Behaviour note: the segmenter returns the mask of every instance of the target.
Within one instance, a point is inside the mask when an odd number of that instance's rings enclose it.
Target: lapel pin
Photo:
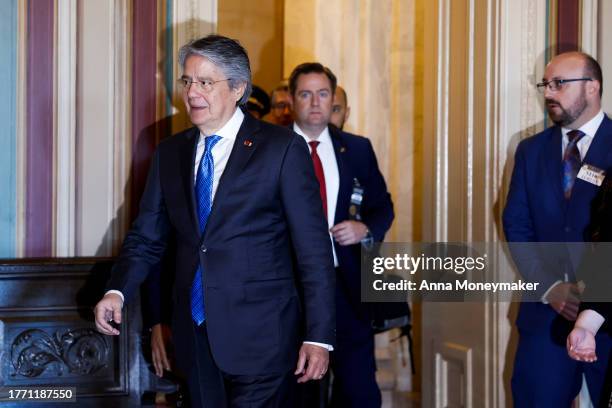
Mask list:
[[[346,149],[343,145],[340,149],[340,152],[343,153],[347,150]]]
[[[245,140],[244,142],[244,146],[249,147],[251,147],[253,144],[253,142],[249,140]]]

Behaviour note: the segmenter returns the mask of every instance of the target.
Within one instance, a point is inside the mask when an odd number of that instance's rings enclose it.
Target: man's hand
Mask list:
[[[593,362],[597,360],[596,352],[596,343],[594,334],[590,331],[581,327],[575,327],[568,336],[567,341],[567,350],[570,357],[575,360],[587,362]]]
[[[368,228],[364,223],[352,220],[347,220],[333,226],[330,230],[334,239],[342,246],[345,246],[359,243],[362,239],[366,237]]]
[[[575,321],[577,317],[580,303],[580,291],[576,283],[563,282],[556,285],[549,292],[546,299],[554,310],[566,319],[570,321]]]
[[[151,338],[152,362],[157,376],[161,378],[163,375],[163,369],[170,371],[171,367],[167,355],[167,346],[171,341],[171,331],[169,326],[164,324],[158,323],[152,327]]]
[[[119,335],[119,330],[113,328],[109,322],[113,321],[117,324],[121,324],[121,311],[123,302],[120,296],[114,293],[108,293],[100,300],[94,309],[95,322],[97,330],[103,334],[110,335]]]
[[[303,344],[299,352],[299,357],[296,370],[294,374],[297,375],[301,375],[298,379],[297,383],[304,383],[312,379],[321,380],[327,371],[329,362],[329,351],[324,348],[323,347],[311,344]]]

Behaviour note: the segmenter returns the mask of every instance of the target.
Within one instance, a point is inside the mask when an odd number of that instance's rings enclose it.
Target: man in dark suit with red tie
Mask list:
[[[96,326],[103,334],[118,335],[120,331],[108,322],[120,323],[122,303],[129,300],[147,275],[159,265],[169,236],[175,237],[175,251],[172,330],[178,368],[187,375],[192,405],[199,407],[292,407],[292,390],[295,383],[321,378],[327,370],[330,349],[335,343],[334,278],[333,259],[316,178],[305,141],[289,130],[261,122],[242,112],[239,106],[246,103],[251,89],[251,73],[247,53],[240,44],[226,37],[212,35],[191,42],[180,49],[179,62],[183,72],[179,81],[187,111],[195,127],[161,141],[153,158],[138,217],[127,234],[111,277],[108,292],[95,308]]]
[[[326,239],[333,241],[334,259],[336,270],[336,306],[337,344],[332,353],[331,363],[334,378],[331,405],[335,407],[381,407],[381,394],[376,382],[375,372],[374,339],[370,317],[366,304],[361,303],[360,251],[362,243],[381,242],[394,219],[393,205],[383,177],[379,169],[374,151],[368,139],[342,131],[329,124],[334,93],[337,85],[335,75],[327,68],[318,63],[304,63],[295,68],[290,77],[289,84],[295,119],[293,130],[302,136],[309,146],[319,186],[330,234]]]

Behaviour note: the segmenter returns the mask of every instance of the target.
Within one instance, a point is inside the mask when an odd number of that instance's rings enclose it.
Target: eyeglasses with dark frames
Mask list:
[[[177,81],[180,86],[185,90],[189,90],[192,85],[195,84],[197,89],[205,93],[208,93],[212,91],[215,84],[220,82],[229,81],[231,80],[231,78],[223,79],[214,81],[212,80],[195,81],[187,78],[179,78]]]
[[[537,89],[540,93],[544,93],[545,89],[548,88],[552,92],[557,92],[563,89],[565,84],[573,82],[582,81],[592,81],[592,78],[585,77],[583,78],[559,79],[555,79],[548,81],[546,81],[536,84]]]

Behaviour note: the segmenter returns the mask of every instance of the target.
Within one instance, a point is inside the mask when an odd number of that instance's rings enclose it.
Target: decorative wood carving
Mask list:
[[[65,372],[83,376],[92,375],[108,365],[111,348],[106,338],[95,330],[88,328],[72,329],[57,331],[52,335],[41,329],[29,329],[22,332],[13,340],[11,347],[11,361],[13,369],[10,376],[37,377],[48,371],[55,370],[55,376],[63,376]]]

